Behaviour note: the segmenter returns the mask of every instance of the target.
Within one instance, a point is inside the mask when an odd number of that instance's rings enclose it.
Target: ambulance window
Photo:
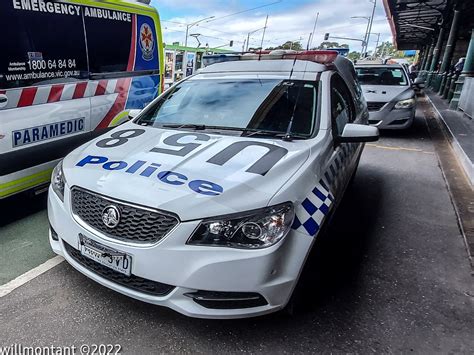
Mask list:
[[[79,6],[56,7],[52,7],[53,12],[43,12],[25,8],[25,2],[0,1],[0,33],[2,33],[2,55],[0,55],[0,89],[5,89],[45,84],[66,82],[88,77],[86,52],[81,11]]]
[[[132,30],[132,22],[109,19],[90,17],[85,17],[85,22],[89,57],[90,69],[90,73],[102,73],[121,72],[126,71],[129,60],[131,48]],[[132,15],[129,15],[130,20]]]

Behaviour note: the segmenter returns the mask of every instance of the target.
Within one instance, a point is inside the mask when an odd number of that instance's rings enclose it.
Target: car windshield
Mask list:
[[[397,86],[403,86],[408,85],[408,82],[404,72],[401,68],[374,67],[362,68],[360,67],[356,69],[358,79],[361,85],[374,85]]]
[[[194,78],[184,81],[172,88],[146,110],[135,123],[157,127],[165,127],[175,125],[175,127],[196,125],[204,129],[208,127],[247,130],[262,132],[287,133],[303,136],[311,136],[315,128],[318,97],[318,82],[291,81],[276,79],[198,79]]]

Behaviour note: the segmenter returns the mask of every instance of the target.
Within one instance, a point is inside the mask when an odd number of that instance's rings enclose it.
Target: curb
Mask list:
[[[453,146],[449,131],[444,129],[445,125],[431,101],[426,95],[421,104],[425,106],[423,110],[426,124],[435,148],[439,166],[446,184],[456,216],[458,224],[468,255],[472,270],[472,276],[474,276],[474,191],[470,183],[461,163],[458,159],[457,154]]]
[[[471,188],[474,188],[474,165],[461,147],[457,139],[449,127],[444,120],[443,116],[431,99],[428,95],[424,94],[425,98],[426,97],[438,116],[438,121],[442,122],[443,126],[445,132],[449,134],[448,139],[454,151],[456,156],[462,167],[467,178],[471,185]]]

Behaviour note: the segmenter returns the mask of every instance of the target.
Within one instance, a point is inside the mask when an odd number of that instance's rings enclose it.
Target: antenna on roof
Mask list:
[[[312,44],[313,39],[314,37],[315,31],[319,18],[319,12],[317,12],[317,14],[314,25],[313,30],[309,37],[307,46],[307,50],[309,50]]]
[[[301,85],[299,85],[298,90],[298,92],[295,101],[291,117],[284,137],[283,138],[284,141],[292,141],[293,137],[291,133],[295,116],[297,105],[300,97],[301,91]],[[294,59],[292,68],[290,74],[290,79],[291,79],[296,61],[298,57],[296,54]],[[317,12],[317,14],[312,33],[314,34],[319,17],[319,12]],[[312,41],[312,36],[310,36],[310,38],[308,42],[307,49],[308,51]],[[307,69],[308,61],[306,61],[305,68],[303,76],[303,80]]]
[[[267,14],[265,24],[262,37],[261,44],[260,48],[261,48],[259,52],[259,56],[258,60],[260,61],[263,49],[263,44],[266,32],[267,25],[268,21],[268,17],[269,17]]]

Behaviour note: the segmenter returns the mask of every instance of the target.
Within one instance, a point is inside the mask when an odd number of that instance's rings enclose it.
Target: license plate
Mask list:
[[[101,244],[80,234],[79,237],[79,249],[82,255],[111,269],[120,273],[130,276],[131,274],[131,268],[132,260],[131,256],[123,252],[112,249]]]

